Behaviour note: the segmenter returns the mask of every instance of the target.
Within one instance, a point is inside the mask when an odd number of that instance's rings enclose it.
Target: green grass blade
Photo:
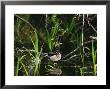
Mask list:
[[[38,36],[36,32],[35,33],[35,38],[36,36],[35,43],[35,50],[38,55]]]
[[[36,74],[37,76],[39,72],[38,69],[38,64],[36,64],[34,72],[34,77]]]
[[[19,68],[19,58],[17,62],[16,72],[16,76],[18,76]]]
[[[25,48],[31,57],[35,59],[35,56],[31,53],[29,49]]]
[[[96,74],[96,53],[94,49],[93,39],[92,41],[92,53],[93,65],[93,70],[95,76]]]
[[[95,53],[94,49],[93,40],[92,41],[92,55],[93,63],[94,65],[96,60],[95,57]]]
[[[70,24],[69,31],[71,32],[75,26],[74,16]]]
[[[80,73],[82,77],[83,75],[83,70],[84,69],[80,68]]]
[[[22,62],[20,62],[23,67],[26,74],[28,77],[28,72],[25,66]]]
[[[18,76],[19,68],[20,61],[27,55],[23,55],[23,56],[19,58],[18,56],[18,58],[16,70],[16,76]]]
[[[84,56],[82,52],[80,52],[82,63],[84,66]]]
[[[31,38],[32,45],[33,44],[35,50],[35,45],[33,40],[31,36],[30,38]]]
[[[47,36],[48,46],[50,51],[52,51],[51,39],[50,35],[47,29],[46,30]]]
[[[36,32],[35,33],[35,43],[32,38],[33,37],[29,37],[31,38],[31,41],[37,54],[38,54],[38,36]]]

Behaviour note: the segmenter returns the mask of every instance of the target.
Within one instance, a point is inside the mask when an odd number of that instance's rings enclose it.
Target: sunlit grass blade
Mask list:
[[[38,55],[38,36],[36,32],[35,33],[35,38],[36,36],[35,41],[35,50]]]
[[[83,36],[81,34],[80,41],[81,46],[80,50],[81,60],[84,67],[84,57],[83,44]],[[83,33],[82,32],[82,34],[83,34]]]
[[[22,62],[20,62],[23,67],[26,74],[28,77],[28,72],[25,66]]]
[[[23,55],[23,56],[19,58],[18,56],[18,58],[16,70],[16,76],[18,76],[19,72],[19,67],[20,61],[27,55]]]
[[[16,76],[18,76],[19,68],[19,58],[18,58],[16,70]]]
[[[84,66],[84,54],[81,52],[80,52],[82,63]]]
[[[33,37],[29,37],[31,38],[31,41],[37,54],[38,54],[38,36],[36,32],[35,33],[35,43],[32,38]]]
[[[93,41],[92,39],[92,54],[93,64],[95,64],[95,59],[94,56],[95,58],[94,52]]]
[[[75,26],[74,16],[70,24],[69,31],[71,32]]]
[[[35,61],[36,61],[35,65],[34,76],[37,75],[39,75],[39,69],[40,61],[40,57],[38,47],[38,36],[36,32],[35,33],[35,43],[32,39],[31,37],[31,41],[32,41],[35,51]]]
[[[94,49],[93,39],[92,42],[92,54],[93,64],[97,63],[96,62],[96,53]]]
[[[32,45],[33,44],[35,50],[35,44],[32,38],[33,37],[29,37],[31,38]]]
[[[93,66],[93,70],[95,76],[96,74],[96,53],[94,49],[94,44],[92,39],[92,54]]]
[[[34,76],[39,74],[39,68],[38,70],[39,63],[36,63],[34,72]],[[40,60],[39,57],[36,57],[36,61],[40,62],[38,61]]]
[[[48,30],[46,29],[47,36],[48,46],[50,51],[52,51],[51,39],[50,35]]]
[[[97,71],[97,64],[93,64],[93,72],[96,77]]]
[[[84,76],[84,69],[82,68],[80,68],[80,72],[81,76]]]

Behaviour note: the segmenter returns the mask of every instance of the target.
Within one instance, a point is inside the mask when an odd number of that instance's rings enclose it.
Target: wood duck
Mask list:
[[[61,58],[61,53],[58,51],[53,52],[55,53],[52,52],[45,55],[46,58],[47,56],[49,60],[54,61],[59,61]]]

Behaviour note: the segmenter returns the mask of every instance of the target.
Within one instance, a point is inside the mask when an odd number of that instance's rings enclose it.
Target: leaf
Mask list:
[[[93,43],[93,39],[92,41],[92,57],[94,65],[95,63],[95,59],[96,61],[95,57],[95,53]]]
[[[50,51],[52,51],[51,39],[50,35],[47,29],[46,28],[47,36],[48,46]]]
[[[35,43],[32,38],[33,37],[29,37],[31,38],[31,41],[34,47],[36,53],[38,54],[38,36],[36,32],[35,33]]]
[[[23,56],[19,58],[18,56],[18,58],[16,70],[16,76],[18,76],[19,68],[20,61],[27,55],[23,55]]]
[[[28,77],[28,73],[27,70],[25,66],[22,62],[20,62],[23,67],[26,74]]]
[[[35,38],[36,36],[35,43],[35,50],[38,55],[38,36],[36,32],[35,33]]]

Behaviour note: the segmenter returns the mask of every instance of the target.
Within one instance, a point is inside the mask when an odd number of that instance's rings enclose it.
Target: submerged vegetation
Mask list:
[[[96,76],[97,74],[97,15],[95,14],[15,14],[14,17],[14,75],[17,76]],[[49,53],[52,53],[56,51],[57,49],[61,54],[61,58],[60,60],[55,62],[50,60],[45,56]]]

